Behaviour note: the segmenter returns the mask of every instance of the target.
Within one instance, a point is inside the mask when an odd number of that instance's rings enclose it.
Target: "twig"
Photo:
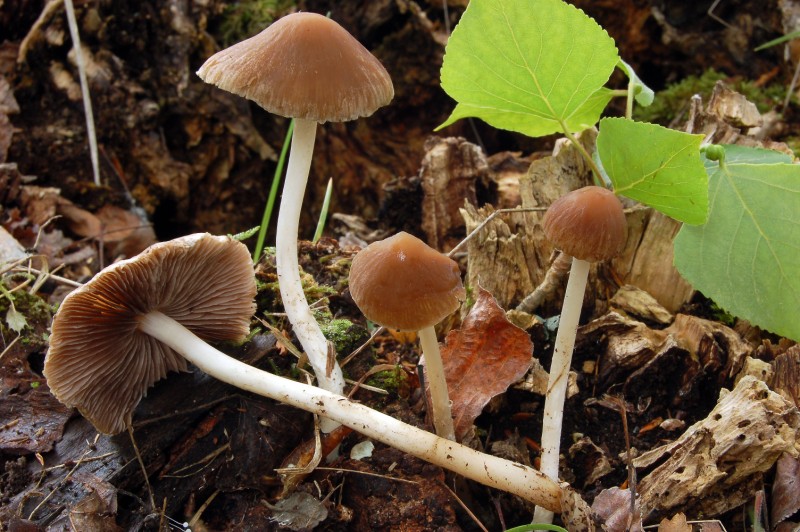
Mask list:
[[[153,493],[151,485],[150,485],[148,473],[138,448],[138,446],[135,440],[132,426],[128,423],[127,429],[136,457],[141,469],[146,487],[148,492],[151,511],[155,511],[157,507],[156,507]]]
[[[172,412],[172,413],[146,419],[135,423],[135,428],[139,429],[145,426],[178,416],[189,414],[194,412],[207,410],[211,407],[235,397],[239,396],[239,394],[233,394],[221,397],[209,402],[198,405],[189,409]]]
[[[535,207],[527,208],[517,207],[513,208],[499,209],[493,212],[465,237],[463,240],[447,253],[447,256],[451,258],[470,240],[493,219],[500,214],[509,213],[541,212],[546,211],[548,207]]]
[[[190,529],[195,526],[199,520],[202,514],[216,497],[220,492],[219,488],[211,494],[211,495],[201,506],[193,516],[188,523]]]
[[[86,450],[80,458],[76,461],[74,465],[64,477],[43,499],[30,513],[27,519],[32,522],[34,516],[45,503],[58,491],[63,487],[77,469],[84,461],[84,460],[93,450],[92,446]]]
[[[359,354],[368,346],[372,343],[377,336],[386,330],[386,327],[380,326],[372,333],[369,339],[368,339],[345,358],[343,360],[340,365],[340,367],[343,367]]]
[[[373,375],[383,371],[394,370],[398,369],[398,366],[390,364],[381,364],[373,367],[362,376],[359,380],[354,383],[353,387],[347,395],[348,398],[352,398],[356,391],[360,388],[370,389],[374,387],[369,387],[363,384],[366,380],[368,378]],[[386,390],[378,389],[382,393],[388,393]],[[369,391],[375,391],[374,389]]]
[[[528,295],[524,298],[516,308],[517,311],[531,313],[539,307],[547,296],[553,293],[557,287],[563,284],[563,281],[568,274],[570,269],[572,257],[564,253],[560,252],[557,256],[546,273],[544,278],[540,284]]]
[[[477,517],[467,506],[453,490],[443,482],[440,481],[440,483],[451,495],[459,504],[482,531],[487,532],[489,531]]]
[[[8,346],[1,352],[0,353],[0,359],[2,359],[7,353],[15,344],[16,342],[20,340],[22,334],[18,334],[18,336],[8,344]]]
[[[50,272],[44,272],[41,270],[31,267],[14,267],[11,271],[20,272],[30,272],[39,276],[44,276],[45,279],[51,279],[59,283],[76,288],[83,286],[83,284],[79,282],[71,280],[61,276],[56,275]],[[63,264],[62,264],[52,271],[57,271],[58,269],[63,268]]]
[[[80,36],[72,0],[64,0],[65,4],[68,23],[70,33],[76,58],[87,126],[87,131],[90,151],[90,155],[95,185],[100,186],[100,180],[99,159],[94,118],[90,96],[86,71],[86,67],[80,40]]]
[[[315,469],[320,470],[358,474],[367,476],[371,476],[388,480],[407,483],[412,484],[419,484],[419,482],[411,480],[393,477],[387,475],[369,472],[355,470],[343,468],[325,467],[318,467]]]
[[[630,492],[630,513],[632,519],[636,512],[636,471],[632,462],[633,458],[631,451],[630,437],[627,420],[627,416],[625,403],[622,398],[610,395],[609,400],[617,406],[622,419],[623,430],[626,447],[626,462],[628,474],[628,485]]]

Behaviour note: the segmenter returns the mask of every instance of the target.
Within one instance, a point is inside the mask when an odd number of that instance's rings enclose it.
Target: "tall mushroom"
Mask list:
[[[295,119],[291,148],[277,225],[276,242],[276,260],[281,295],[288,318],[307,355],[322,388],[337,393],[343,393],[344,379],[333,352],[313,316],[302,289],[297,256],[298,227],[303,197],[309,173],[316,132],[316,124],[331,121],[346,121],[370,115],[393,99],[394,92],[390,77],[379,61],[342,27],[328,18],[315,13],[295,13],[282,18],[257,35],[212,55],[198,70],[198,74],[204,81],[252,100],[270,112]],[[324,423],[323,430],[331,430],[333,426]]]
[[[431,248],[421,240],[405,232],[401,232],[391,237],[371,244],[359,252],[352,261],[349,280],[349,286],[352,297],[365,316],[372,321],[388,328],[418,332],[425,361],[426,373],[429,383],[434,426],[438,435],[454,441],[455,436],[448,390],[438,343],[434,326],[457,309],[466,296],[458,266],[453,260]]]
[[[622,205],[612,191],[596,186],[588,186],[566,194],[551,204],[544,216],[543,227],[546,236],[556,248],[573,257],[556,337],[545,402],[541,443],[542,451],[540,470],[554,480],[558,479],[560,444],[564,405],[569,371],[584,294],[591,262],[604,261],[616,256],[625,245],[627,234],[627,224]],[[553,513],[538,506],[534,515],[534,523],[552,523]]]
[[[198,335],[215,340],[237,340],[247,334],[256,289],[250,257],[244,245],[224,236],[194,235],[155,245],[136,257],[111,266],[65,298],[54,319],[44,371],[50,389],[61,402],[76,408],[102,432],[114,434],[123,430],[131,422],[132,412],[149,387],[169,371],[186,369],[186,359],[208,374],[240,388],[337,421],[365,435],[481,483],[512,493],[553,510],[559,510],[563,490],[553,481],[532,468],[480,452],[436,436],[336,394],[263,371],[232,358],[208,345]]]

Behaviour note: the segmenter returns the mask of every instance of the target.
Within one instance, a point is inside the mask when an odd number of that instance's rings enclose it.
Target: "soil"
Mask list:
[[[115,260],[134,255],[153,242],[195,232],[235,234],[259,224],[288,123],[253,104],[202,83],[193,73],[212,52],[252,34],[248,4],[275,18],[297,9],[330,14],[376,55],[392,75],[396,93],[393,103],[368,119],[320,126],[300,234],[309,239],[319,215],[328,176],[335,180],[326,234],[318,243],[300,242],[300,264],[341,360],[367,341],[376,328],[364,319],[346,289],[350,261],[360,246],[404,229],[447,253],[487,209],[518,205],[525,191],[519,179],[533,162],[550,156],[556,138],[533,139],[493,129],[478,121],[463,121],[434,136],[454,105],[438,85],[447,30],[455,25],[467,1],[400,0],[267,2],[78,0],[74,2],[91,68],[89,78],[100,149],[101,185],[93,185],[83,109],[63,7],[38,0],[0,0],[0,226],[0,251],[35,252],[38,270],[59,268],[56,278],[41,276],[33,296],[21,289],[13,303],[28,324],[19,336],[10,322],[8,299],[0,297],[0,496],[0,530],[186,530],[257,530],[500,530],[531,521],[530,503],[468,481],[379,443],[367,458],[351,458],[351,450],[365,439],[355,432],[341,435],[339,457],[305,476],[284,480],[276,472],[314,442],[313,416],[215,381],[197,370],[170,376],[154,386],[134,413],[133,434],[150,484],[146,483],[129,435],[101,436],[80,414],[58,403],[42,375],[50,319],[66,293]],[[621,261],[594,268],[573,362],[576,392],[566,403],[561,476],[590,503],[605,489],[630,484],[627,449],[637,456],[679,439],[687,427],[704,421],[717,405],[722,389],[732,389],[753,359],[771,365],[799,356],[795,345],[725,314],[688,286],[644,286],[629,277]],[[759,88],[789,85],[797,57],[784,61],[780,47],[756,53],[755,46],[783,34],[793,1],[730,0],[680,3],[651,0],[574,1],[614,36],[622,55],[656,91],[713,68],[730,82],[751,81]],[[385,389],[388,394],[359,387],[353,398],[418,427],[430,429],[417,369],[419,354],[414,336],[382,332],[344,366],[347,378]],[[537,464],[543,399],[532,384],[533,373],[487,404],[467,439],[469,444],[526,464]],[[223,351],[267,371],[299,379],[303,375],[281,337],[293,339],[280,302],[273,256],[269,250],[256,267],[258,315],[273,326],[270,330],[256,320],[245,344],[219,346]],[[769,463],[726,487],[727,507],[711,486],[705,497],[675,506],[649,505],[646,525],[685,511],[689,519],[720,519],[728,530],[745,530],[774,476],[778,454],[748,455],[748,461]],[[551,248],[541,248],[526,274],[493,272],[497,302],[508,311],[545,276]],[[549,368],[553,337],[549,321],[509,315],[532,339],[534,360]],[[669,317],[664,323],[635,305],[612,302],[619,288],[632,283],[653,294]],[[475,278],[483,243],[481,236],[455,256],[468,279]],[[791,142],[796,105],[787,108],[771,140]],[[777,414],[767,405],[769,427],[800,426],[795,409]],[[558,285],[535,312],[541,319],[558,315]],[[639,480],[670,461],[666,456],[636,469]],[[519,219],[506,217],[497,235],[521,233]],[[441,339],[461,325],[464,315],[451,317],[439,330]],[[0,269],[4,288],[11,289],[26,279]],[[291,486],[302,508],[290,512],[279,505],[292,493]],[[666,121],[685,119],[688,103],[684,98]],[[667,303],[658,292],[686,292]],[[476,209],[462,215],[465,197]],[[671,259],[653,269],[671,270]],[[762,105],[781,105],[765,96]]]

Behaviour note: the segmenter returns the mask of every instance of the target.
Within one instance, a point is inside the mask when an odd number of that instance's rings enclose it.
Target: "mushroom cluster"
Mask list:
[[[279,210],[276,237],[276,260],[280,291],[286,313],[316,375],[319,386],[335,393],[343,393],[344,379],[333,350],[325,338],[311,311],[302,288],[297,255],[298,228],[303,198],[311,163],[317,123],[346,121],[368,116],[393,99],[394,91],[390,77],[379,61],[339,24],[319,14],[302,12],[283,17],[257,35],[219,52],[209,58],[196,73],[204,80],[225,90],[252,100],[269,112],[295,119],[286,178]],[[335,428],[334,424],[323,422],[323,431],[327,432]]]
[[[103,433],[116,434],[130,425],[135,406],[153,383],[170,371],[187,369],[187,360],[206,373],[235,386],[333,420],[379,441],[476,481],[509,492],[553,510],[558,510],[563,492],[557,483],[534,469],[447,440],[325,390],[262,371],[230,357],[207,344],[200,336],[209,340],[240,340],[248,333],[256,282],[247,248],[231,238],[197,234],[154,245],[140,255],[108,267],[66,298],[55,316],[44,371],[49,388],[60,401],[76,408]]]

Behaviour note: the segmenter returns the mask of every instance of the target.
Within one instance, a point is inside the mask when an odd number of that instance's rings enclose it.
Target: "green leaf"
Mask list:
[[[594,125],[611,97],[611,92],[603,88],[619,59],[615,43],[599,25],[580,10],[559,0],[471,0],[447,45],[441,75],[442,88],[458,102],[453,114],[437,130],[465,117],[477,117],[498,128],[515,131],[534,137],[560,132],[576,133]]]
[[[646,107],[653,103],[655,94],[654,91],[642,82],[640,78],[636,74],[632,67],[622,59],[619,60],[619,65],[621,69],[628,77],[634,88],[635,99],[641,106]]]
[[[606,118],[600,121],[600,130],[597,140],[597,148],[604,170],[612,181],[615,193],[629,197],[650,206],[675,219],[689,224],[700,224],[706,221],[708,213],[708,179],[700,155],[700,145],[704,136],[689,134],[665,128],[658,125],[617,118]]]
[[[12,330],[19,334],[28,325],[25,317],[20,313],[12,306],[8,310],[5,318],[7,326]]]
[[[800,341],[800,222],[800,165],[788,164],[790,158],[782,154],[749,148],[726,146],[725,163],[709,163],[710,209],[708,223],[698,227],[683,226],[675,239],[675,265],[683,276],[697,289],[729,312],[775,333]]]
[[[800,30],[796,30],[783,36],[769,41],[760,45],[753,50],[755,51],[759,51],[787,42],[796,38],[800,36]]]

